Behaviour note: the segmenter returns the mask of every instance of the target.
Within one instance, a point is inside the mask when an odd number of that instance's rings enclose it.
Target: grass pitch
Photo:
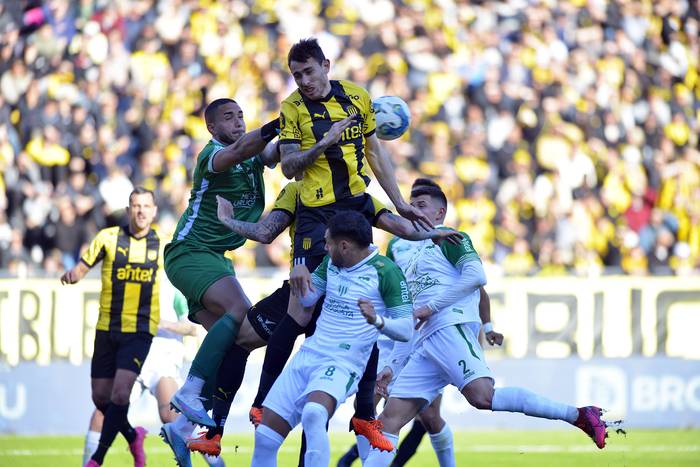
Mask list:
[[[460,432],[455,434],[455,447],[458,466],[478,467],[549,466],[581,467],[596,466],[662,466],[675,467],[700,465],[700,430],[669,430],[663,431],[631,430],[626,437],[612,434],[606,449],[600,452],[586,436],[577,430],[561,431],[508,431]],[[81,462],[83,437],[36,437],[2,436],[0,440],[0,466],[17,467],[31,466],[42,467],[78,467]],[[253,433],[235,434],[230,433],[225,436],[223,455],[228,467],[249,466],[253,448]],[[146,442],[149,467],[175,465],[168,447],[156,435],[150,434]],[[105,459],[105,467],[128,467],[134,465],[123,438],[119,437]],[[281,448],[278,463],[282,467],[295,466],[301,437],[295,430]],[[333,433],[331,437],[331,465],[335,466],[337,460],[353,442],[351,434]],[[437,466],[437,461],[426,436],[409,466]],[[193,466],[207,466],[200,457],[193,455]]]

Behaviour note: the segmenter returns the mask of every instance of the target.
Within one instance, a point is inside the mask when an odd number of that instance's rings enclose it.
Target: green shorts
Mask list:
[[[204,309],[201,301],[204,294],[210,286],[223,277],[236,275],[231,261],[222,254],[197,243],[183,240],[169,243],[164,249],[164,261],[165,271],[170,281],[187,299],[189,320],[198,323],[195,317],[196,313]]]

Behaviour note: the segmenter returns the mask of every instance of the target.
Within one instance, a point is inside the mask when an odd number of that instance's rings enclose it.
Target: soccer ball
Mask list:
[[[408,106],[402,99],[396,96],[382,96],[373,101],[373,106],[376,118],[376,133],[378,137],[383,140],[393,140],[398,138],[403,135],[409,126],[411,118]]]

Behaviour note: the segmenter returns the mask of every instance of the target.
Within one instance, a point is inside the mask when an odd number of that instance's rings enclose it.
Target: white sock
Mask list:
[[[92,431],[88,431],[85,438],[85,441],[83,457],[83,461],[82,465],[86,464],[97,449],[99,444],[99,441],[101,434],[100,432]]]
[[[327,466],[330,461],[330,446],[326,426],[329,415],[327,410],[323,405],[313,402],[307,402],[302,410],[301,419],[302,426],[305,433],[307,445],[304,460],[305,465],[312,467],[319,466]]]
[[[371,449],[362,467],[386,467],[390,466],[396,454],[396,446],[398,445],[399,435],[394,435],[383,431],[384,436],[393,444],[394,448],[391,452],[382,451],[378,449],[374,448]]]
[[[456,465],[453,442],[453,435],[448,424],[445,424],[442,430],[435,434],[429,434],[432,445],[438,459],[440,467],[455,467]]]
[[[363,463],[367,458],[371,448],[371,446],[368,439],[362,435],[356,435],[356,440],[358,452],[360,458]]]
[[[182,438],[186,440],[191,437],[193,432],[196,426],[184,416],[180,415],[172,422],[172,427]]]
[[[259,425],[255,432],[255,442],[254,451],[251,463],[251,467],[276,467],[278,451],[285,438],[272,429],[265,425]]]
[[[191,374],[188,374],[185,382],[179,391],[182,394],[198,396],[200,395],[205,382],[203,379],[198,377]]]
[[[574,423],[578,416],[578,409],[572,406],[551,400],[525,389],[517,387],[495,388],[492,403],[492,411],[501,411],[518,412],[535,417],[568,421],[570,423]]]
[[[209,466],[216,467],[225,467],[225,464],[221,456],[212,456],[204,454],[202,454],[202,456],[205,460]]]

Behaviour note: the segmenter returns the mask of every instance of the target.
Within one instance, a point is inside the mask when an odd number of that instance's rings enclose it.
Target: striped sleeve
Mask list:
[[[87,266],[91,268],[105,257],[107,238],[109,235],[109,231],[105,229],[99,232],[90,244],[88,248],[82,256],[81,261]]]

